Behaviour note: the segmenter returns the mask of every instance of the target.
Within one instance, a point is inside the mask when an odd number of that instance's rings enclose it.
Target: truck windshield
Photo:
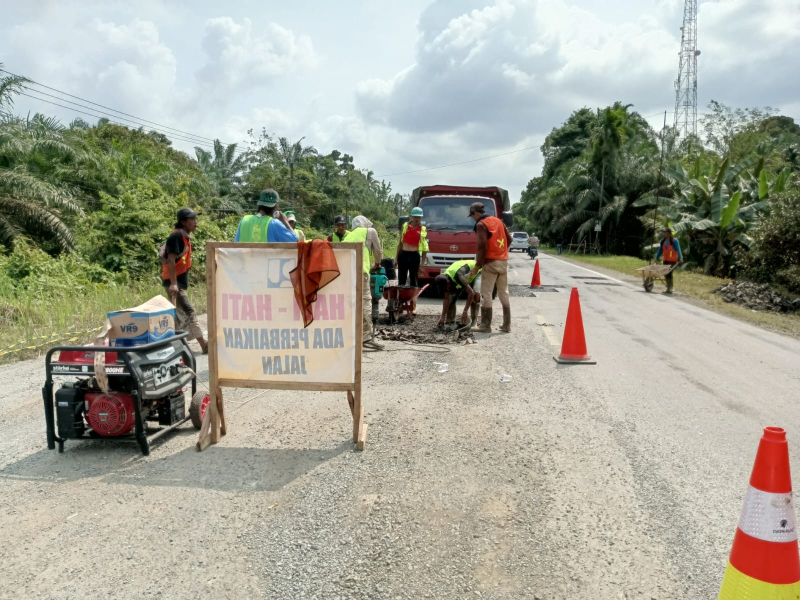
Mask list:
[[[429,230],[452,231],[470,231],[474,229],[475,223],[472,218],[468,216],[469,206],[474,202],[483,200],[487,215],[496,216],[495,206],[492,200],[473,197],[445,196],[443,197],[430,197],[421,199],[419,204],[424,212],[423,222]]]

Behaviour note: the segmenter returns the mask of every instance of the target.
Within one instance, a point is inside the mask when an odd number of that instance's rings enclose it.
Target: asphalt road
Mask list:
[[[798,465],[800,419],[792,401],[797,398],[799,342],[556,259],[541,256],[542,280],[555,290],[512,299],[512,334],[476,335],[477,345],[453,347],[450,353],[389,343],[389,352],[368,354],[364,367],[366,420],[370,425],[366,451],[358,454],[349,442],[350,416],[344,396],[326,393],[226,391],[230,434],[200,455],[192,449],[197,434],[190,427],[163,441],[144,459],[132,445],[69,443],[63,456],[46,450],[40,394],[41,360],[0,367],[0,565],[0,598],[519,598],[655,598],[660,600],[717,596],[761,430],[769,424],[787,428],[792,460]],[[589,352],[598,365],[558,366],[551,357],[558,352],[572,286],[579,288]],[[511,282],[528,295],[533,262],[517,253],[511,259]],[[422,313],[439,313],[433,299],[420,302]],[[439,375],[433,362],[449,362],[450,372]],[[511,383],[500,383],[499,374],[512,374]]]

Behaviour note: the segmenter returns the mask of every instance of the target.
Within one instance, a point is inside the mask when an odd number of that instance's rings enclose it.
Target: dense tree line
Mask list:
[[[282,197],[281,207],[296,210],[300,227],[328,232],[335,214],[364,214],[378,224],[392,225],[408,208],[408,198],[392,191],[391,185],[375,179],[373,172],[357,168],[351,155],[336,151],[322,155],[313,146],[251,131],[248,143],[226,145],[216,140],[211,148],[196,148],[194,157],[173,148],[170,139],[160,132],[131,129],[102,119],[92,126],[79,118],[66,125],[44,115],[20,116],[13,114],[13,98],[25,82],[21,77],[0,78],[0,292],[11,287],[26,289],[42,284],[32,276],[53,268],[72,280],[120,282],[157,277],[157,250],[172,228],[177,208],[191,206],[201,214],[196,257],[199,268],[192,270],[202,277],[203,258],[202,243],[205,239],[232,239],[241,214],[254,211],[256,195],[267,186],[276,189]]]
[[[650,257],[660,230],[669,225],[684,245],[687,261],[708,273],[720,275],[743,274],[763,280],[775,279],[770,270],[783,272],[779,282],[800,292],[800,256],[795,249],[787,254],[774,252],[778,231],[791,235],[778,223],[789,221],[800,207],[800,127],[790,118],[778,115],[774,109],[734,109],[713,101],[700,123],[701,137],[680,140],[671,127],[656,132],[631,106],[619,103],[596,111],[585,108],[575,111],[560,127],[552,129],[541,148],[545,163],[540,176],[531,179],[514,209],[519,226],[551,242],[561,238],[575,249]],[[785,260],[778,266],[775,261],[782,256]]]

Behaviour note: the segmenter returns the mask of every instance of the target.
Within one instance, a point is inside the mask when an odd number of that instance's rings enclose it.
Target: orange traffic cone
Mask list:
[[[800,597],[800,556],[798,549],[795,514],[792,502],[792,491],[788,447],[785,430],[775,427],[766,427],[759,445],[745,500],[718,600],[771,599],[780,600]]]
[[[541,287],[540,272],[538,259],[535,260],[535,266],[530,288]]]
[[[554,357],[557,363],[562,364],[596,364],[596,361],[592,361],[587,351],[582,319],[579,297],[577,288],[572,288],[561,351],[559,357]]]

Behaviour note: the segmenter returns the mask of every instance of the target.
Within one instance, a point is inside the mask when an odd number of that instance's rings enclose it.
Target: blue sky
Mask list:
[[[228,142],[241,142],[251,128],[306,141],[325,153],[335,148],[353,155],[357,165],[383,175],[473,159],[541,144],[545,135],[577,108],[603,106],[620,99],[647,116],[673,108],[682,7],[680,0],[444,0],[239,1],[47,1],[0,0],[0,59],[7,69],[51,86],[165,125]],[[736,106],[773,106],[800,121],[800,3],[796,0],[707,0],[699,6],[699,102],[702,109],[712,98]],[[516,198],[529,179],[541,170],[541,155],[535,149],[458,167],[388,178],[396,191],[408,192],[417,185],[432,183],[502,185]],[[22,97],[17,103],[18,112],[43,110],[68,122],[75,114]],[[192,153],[192,144],[176,141],[175,146]]]

